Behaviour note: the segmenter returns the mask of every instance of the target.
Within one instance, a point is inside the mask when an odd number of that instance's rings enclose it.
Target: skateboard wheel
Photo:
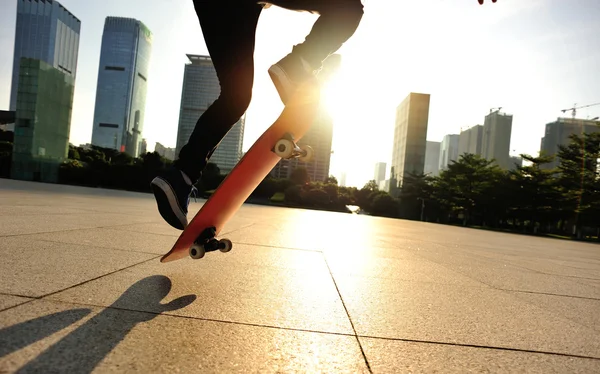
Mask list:
[[[227,239],[223,239],[219,240],[219,250],[224,253],[227,252],[229,252],[232,248],[232,244],[231,240]]]
[[[307,162],[306,163],[311,161],[314,155],[314,151],[311,146],[306,145],[300,146],[301,150],[305,152],[305,154],[299,157],[299,161],[303,162]]]
[[[280,139],[276,144],[274,148],[275,153],[280,157],[284,159],[286,159],[290,158],[293,154],[294,149],[294,145],[293,142],[287,139]]]
[[[193,244],[190,248],[189,250],[189,254],[192,259],[200,259],[204,257],[205,251],[204,247],[202,245],[198,244]]]

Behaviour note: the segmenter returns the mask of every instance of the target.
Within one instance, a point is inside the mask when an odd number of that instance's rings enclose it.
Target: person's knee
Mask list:
[[[246,111],[251,101],[252,95],[252,89],[245,89],[237,88],[237,89],[224,87],[221,94],[220,99],[224,102],[227,107],[227,116],[232,118],[239,119]]]

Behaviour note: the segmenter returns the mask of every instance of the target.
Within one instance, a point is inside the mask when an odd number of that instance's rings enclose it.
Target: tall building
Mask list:
[[[564,146],[568,145],[571,141],[569,137],[573,134],[580,136],[586,133],[600,132],[600,121],[569,118],[557,118],[556,121],[546,124],[545,133],[541,143],[540,151],[548,155],[555,156],[558,154],[560,145]],[[548,169],[558,167],[560,163],[560,159],[556,157],[555,158],[552,163],[545,164],[541,167]]]
[[[458,156],[468,153],[476,155],[481,156],[482,152],[483,134],[483,125],[477,125],[465,130],[460,132],[459,142],[458,149]]]
[[[163,146],[161,143],[157,142],[155,146],[155,152],[156,152],[163,157],[169,160],[175,160],[175,148],[171,148]]]
[[[519,167],[522,167],[523,163],[523,159],[519,156],[510,156],[510,165],[509,170],[515,170]]]
[[[504,169],[510,169],[511,165],[509,156],[512,124],[513,116],[504,113],[500,113],[498,109],[487,115],[485,119],[482,141],[482,157],[488,160],[495,160],[497,165]]]
[[[289,178],[294,170],[299,167],[305,168],[311,181],[325,181],[329,176],[330,160],[331,156],[333,132],[333,122],[325,107],[321,106],[311,127],[299,141],[297,142],[299,146],[306,145],[310,146],[314,152],[313,158],[308,162],[302,162],[295,158],[287,160],[281,159],[273,169],[270,175],[275,178]]]
[[[440,150],[441,142],[427,141],[426,144],[426,149],[424,170],[424,174],[428,174],[432,176],[436,176],[439,174],[439,170]]]
[[[106,17],[103,32],[98,76],[92,138],[92,145],[115,149],[135,157],[140,154],[140,143],[143,137],[144,118],[146,103],[147,84],[152,46],[152,32],[140,21],[132,18]]]
[[[325,106],[321,106],[311,127],[298,142],[298,146],[307,145],[313,148],[314,154],[313,159],[307,163],[301,162],[297,159],[285,160],[280,160],[271,172],[271,176],[275,178],[289,178],[294,169],[298,167],[306,168],[309,176],[312,181],[325,181],[329,176],[330,162],[332,150],[333,128],[333,121]],[[337,54],[333,54],[324,61],[320,75],[321,79],[326,79],[336,73],[341,63],[341,56]]]
[[[223,139],[209,159],[209,162],[215,163],[219,167],[221,174],[228,174],[237,164],[242,156],[242,150],[245,125],[245,115],[240,118]]]
[[[11,178],[47,182],[58,182],[58,172],[60,163],[68,157],[69,138],[73,96],[74,92],[74,77],[38,59],[20,58],[16,111],[15,130],[11,174]]]
[[[440,145],[439,162],[439,171],[447,169],[448,165],[452,164],[452,161],[458,161],[459,157],[459,134],[448,134],[450,135],[445,135]]]
[[[199,118],[206,110],[220,95],[220,86],[212,60],[209,56],[187,54],[189,61],[184,68],[184,74],[175,154],[176,159],[182,148],[187,142],[194,129]],[[242,146],[245,122],[243,115],[222,140],[209,161],[217,164],[222,173],[227,173],[238,163],[242,156]]]
[[[410,93],[398,106],[396,111],[392,163],[393,171],[389,178],[398,182],[398,187],[401,187],[405,176],[409,173],[423,173],[424,169],[426,149],[426,139],[428,122],[430,94]],[[389,187],[393,190],[396,186]]]
[[[20,74],[20,58],[31,58],[40,60],[71,77],[75,79],[77,67],[79,42],[81,22],[56,0],[17,0],[17,10],[15,40],[14,44],[13,67],[9,109],[16,112],[17,100],[18,81]]]
[[[347,174],[346,172],[342,172],[340,178],[339,182],[339,186],[344,187],[346,187],[347,179]]]
[[[387,167],[386,163],[382,162],[379,162],[375,164],[375,166],[374,179],[376,183],[378,183],[386,179],[386,168]]]

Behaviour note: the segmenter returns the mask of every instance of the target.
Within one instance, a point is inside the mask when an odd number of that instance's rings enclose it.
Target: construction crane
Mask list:
[[[490,110],[490,114],[494,111],[498,111],[498,112],[503,108],[501,107],[494,107],[496,108],[491,108]]]
[[[567,111],[571,111],[572,113],[572,118],[574,119],[576,116],[576,110],[593,106],[600,105],[600,101],[599,103],[597,103],[581,106],[577,107],[577,106],[576,102],[573,107],[561,110],[564,114]]]

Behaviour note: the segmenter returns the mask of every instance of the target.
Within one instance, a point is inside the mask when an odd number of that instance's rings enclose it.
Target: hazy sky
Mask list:
[[[349,184],[361,186],[373,176],[375,163],[381,161],[390,164],[392,145],[395,107],[411,92],[431,93],[428,140],[440,141],[445,134],[459,133],[461,129],[482,123],[490,108],[500,106],[514,117],[510,153],[538,153],[545,124],[565,115],[560,110],[568,107],[600,102],[600,0],[499,0],[495,5],[489,0],[481,6],[474,0],[363,0],[365,15],[355,35],[339,51],[343,58],[341,71],[326,92],[326,99],[334,118],[334,141],[331,173],[339,178],[341,171],[347,171]],[[144,131],[151,151],[157,141],[168,146],[175,146],[184,66],[187,54],[208,54],[191,0],[61,0],[62,4],[82,21],[79,57],[71,131],[71,143],[90,143],[102,32],[105,16],[133,17],[144,22],[154,34]],[[292,44],[302,42],[317,16],[272,7],[264,11],[259,22],[255,55],[255,83],[253,99],[247,115],[244,151],[277,117],[283,108],[266,72],[269,66],[291,50]],[[11,77],[17,0],[1,0],[0,20],[0,109],[8,109]],[[600,105],[577,113],[583,118],[600,116]]]

